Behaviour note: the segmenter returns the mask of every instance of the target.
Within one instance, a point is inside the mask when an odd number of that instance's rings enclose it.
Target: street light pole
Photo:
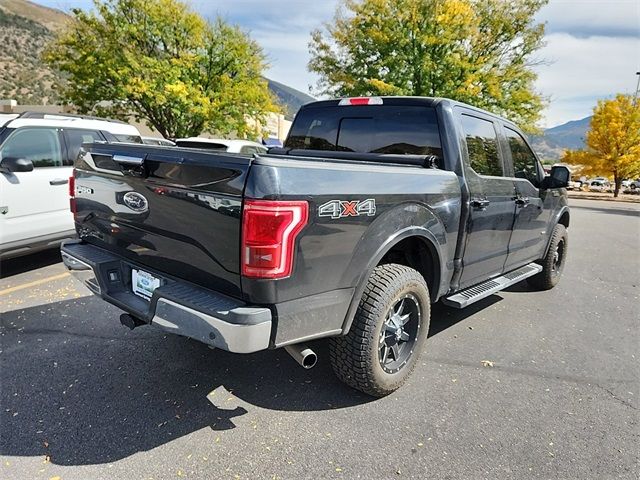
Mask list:
[[[634,106],[636,105],[638,98],[640,87],[640,71],[636,72],[636,74],[638,76],[638,80],[636,89],[635,93],[634,102],[633,101]]]

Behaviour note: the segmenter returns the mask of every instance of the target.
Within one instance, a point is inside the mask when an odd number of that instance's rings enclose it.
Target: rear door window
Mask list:
[[[68,156],[71,163],[78,157],[81,147],[83,143],[92,143],[98,141],[103,141],[104,139],[98,131],[74,129],[66,129],[65,133],[68,149]]]
[[[488,176],[494,176],[499,177],[504,175],[503,170],[503,166],[499,154],[499,146],[497,133],[494,125],[491,121],[468,115],[462,114],[462,124],[467,146],[470,167],[478,174]]]
[[[401,106],[377,106],[334,106],[303,109],[297,116],[284,147],[293,149],[316,150],[397,155],[434,155],[442,159],[442,150],[435,110],[431,107]]]

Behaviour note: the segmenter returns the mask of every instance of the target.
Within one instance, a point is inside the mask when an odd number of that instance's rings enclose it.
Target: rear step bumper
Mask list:
[[[67,268],[95,294],[146,323],[154,325],[167,332],[192,338],[214,347],[237,353],[251,353],[268,348],[271,335],[272,319],[271,311],[267,308],[249,306],[237,300],[213,291],[200,288],[183,281],[168,277],[164,274],[136,265],[101,248],[77,240],[64,242],[61,248],[63,261]],[[163,284],[155,290],[149,301],[133,293],[131,286],[131,268],[144,270],[161,279]]]
[[[443,304],[457,308],[463,308],[521,281],[542,271],[542,266],[535,263],[531,263],[520,268],[461,291],[443,299]]]

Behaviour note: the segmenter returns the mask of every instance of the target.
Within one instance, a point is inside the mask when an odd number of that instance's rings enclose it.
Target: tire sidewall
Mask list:
[[[371,373],[376,383],[385,390],[392,391],[398,388],[412,372],[424,347],[428,332],[430,315],[430,299],[428,290],[424,283],[414,279],[393,290],[377,307],[376,327],[372,332],[370,343],[371,347],[368,352],[369,357],[367,362],[371,367]],[[411,355],[405,364],[396,373],[388,373],[381,367],[379,359],[379,337],[384,326],[386,317],[392,307],[403,297],[411,293],[416,299],[420,308],[420,324]]]
[[[554,227],[553,237],[547,256],[544,267],[544,272],[549,287],[556,286],[562,276],[566,264],[568,249],[568,237],[566,229],[563,225],[559,224]],[[554,274],[553,267],[554,255],[556,250],[561,242],[563,243],[563,255],[561,264]]]

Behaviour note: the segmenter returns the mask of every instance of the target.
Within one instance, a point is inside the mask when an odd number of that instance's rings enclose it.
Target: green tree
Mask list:
[[[132,117],[144,121],[166,137],[194,136],[205,130],[225,134],[234,133],[241,137],[256,136],[259,126],[248,119],[263,121],[267,112],[274,109],[267,85],[261,74],[266,65],[262,49],[236,26],[229,25],[219,18],[212,23],[208,23],[185,4],[177,0],[94,0],[94,11],[74,10],[71,23],[44,52],[44,59],[49,65],[63,72],[68,80],[62,98],[83,113],[92,113],[124,119]]]
[[[338,9],[333,22],[311,33],[309,69],[319,75],[318,89],[321,93],[334,96],[391,95],[442,96],[469,103],[508,117],[532,131],[543,105],[543,99],[532,87],[537,76],[530,67],[535,63],[531,55],[543,45],[544,25],[535,23],[534,16],[547,0],[357,0],[346,0]]]
[[[613,99],[599,101],[596,107],[585,140],[586,148],[582,150],[566,151],[562,160],[567,163],[580,166],[582,173],[589,175],[598,175],[613,176],[615,185],[614,197],[618,196],[622,181],[626,178],[633,178],[640,177],[640,104],[630,96],[619,94]]]

